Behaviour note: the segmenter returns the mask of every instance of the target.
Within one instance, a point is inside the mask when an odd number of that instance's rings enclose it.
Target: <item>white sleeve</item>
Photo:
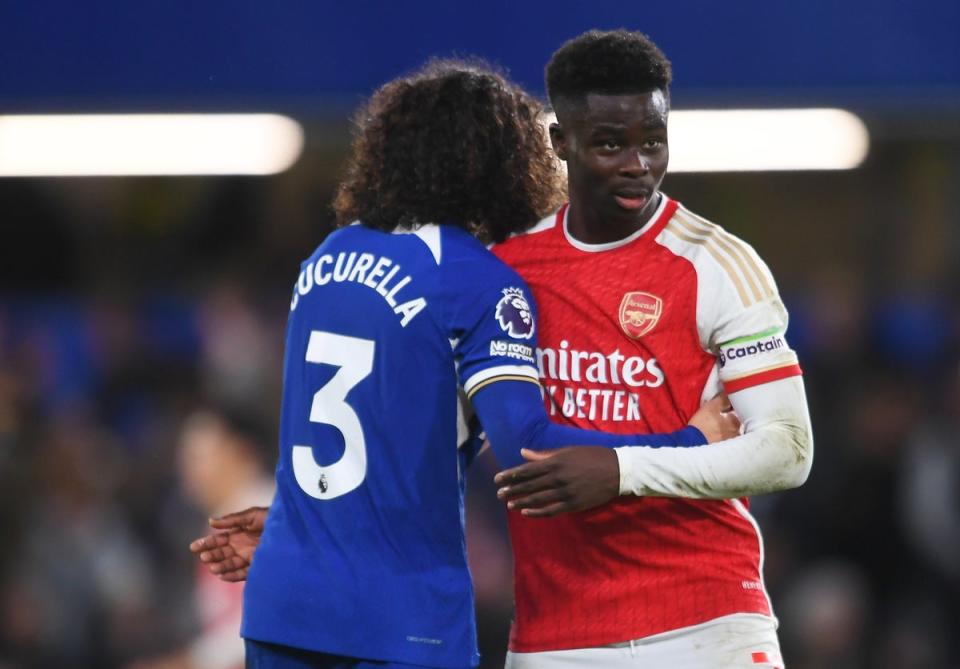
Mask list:
[[[704,260],[697,266],[700,272],[697,319],[698,331],[703,348],[718,358],[719,380],[728,394],[747,388],[801,373],[796,355],[786,342],[785,335],[788,323],[788,314],[778,293],[774,279],[766,265],[750,246],[734,237],[723,232],[728,244],[737,246],[741,263],[733,265],[739,273]],[[720,229],[716,227],[717,237],[721,236]]]
[[[806,480],[812,463],[813,451],[812,433],[802,377],[792,376],[730,394],[730,400],[743,424],[745,433],[733,439],[697,447],[623,447],[615,449],[620,467],[620,495],[661,496],[720,499],[741,497],[798,487]]]
[[[796,356],[786,343],[785,334],[788,318],[771,271],[751,246],[718,226],[680,207],[657,241],[693,264],[697,277],[696,325],[702,349],[717,357],[719,369],[718,380],[728,393],[801,373]],[[707,398],[719,390],[718,384],[711,383],[704,393]]]
[[[681,208],[659,238],[662,243],[690,261],[696,269],[698,285],[696,318],[701,347],[718,358],[718,382],[727,393],[745,429],[740,437],[700,447],[674,448],[625,447],[616,449],[621,471],[621,494],[707,498],[733,498],[797,487],[805,481],[811,467],[813,447],[811,428],[800,367],[785,338],[788,316],[768,267],[749,245],[713,224]],[[707,387],[703,395],[710,396],[721,388]]]

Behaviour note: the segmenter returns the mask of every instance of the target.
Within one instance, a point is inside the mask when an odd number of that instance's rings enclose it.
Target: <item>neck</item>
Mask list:
[[[570,196],[570,204],[566,215],[568,233],[577,240],[586,244],[602,244],[616,242],[631,236],[646,225],[657,211],[661,203],[662,195],[657,191],[645,208],[637,216],[626,215],[619,217],[611,217],[598,211],[586,204],[583,198],[579,198],[572,192]]]

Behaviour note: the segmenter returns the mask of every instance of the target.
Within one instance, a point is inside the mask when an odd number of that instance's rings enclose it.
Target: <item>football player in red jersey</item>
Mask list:
[[[687,449],[627,447],[611,450],[576,448],[526,456],[532,462],[498,474],[499,495],[508,502],[511,542],[514,550],[516,610],[507,665],[512,668],[681,666],[686,667],[780,666],[774,615],[762,579],[763,545],[745,496],[796,487],[807,478],[812,458],[812,438],[800,368],[784,337],[788,317],[767,267],[749,245],[689,211],[660,191],[669,158],[667,126],[671,64],[644,34],[622,31],[585,33],[561,46],[547,66],[547,89],[558,120],[550,128],[554,150],[568,168],[569,204],[530,230],[493,248],[526,279],[539,305],[541,334],[538,362],[549,410],[556,420],[607,431],[665,430],[682,424],[701,403],[723,388],[744,424],[744,434],[718,444]]]

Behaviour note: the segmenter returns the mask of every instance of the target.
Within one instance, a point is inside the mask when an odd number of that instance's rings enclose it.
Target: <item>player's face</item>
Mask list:
[[[646,93],[622,95],[589,94],[584,102],[563,110],[559,123],[551,126],[551,138],[557,155],[567,163],[571,204],[569,224],[573,235],[587,243],[600,243],[618,240],[641,228],[658,206],[657,192],[666,172],[669,156],[667,137],[668,100],[661,89]]]

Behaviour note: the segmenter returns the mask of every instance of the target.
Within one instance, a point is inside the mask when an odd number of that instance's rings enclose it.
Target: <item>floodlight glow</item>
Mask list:
[[[669,115],[670,172],[763,171],[794,170],[841,170],[855,168],[862,163],[868,152],[869,136],[866,126],[856,115],[841,109],[810,109],[733,110],[674,110]]]
[[[273,114],[121,114],[117,115],[22,115],[0,116],[0,176],[123,176],[146,175],[268,175],[284,171],[296,161],[303,148],[304,134],[300,125],[289,117]]]

